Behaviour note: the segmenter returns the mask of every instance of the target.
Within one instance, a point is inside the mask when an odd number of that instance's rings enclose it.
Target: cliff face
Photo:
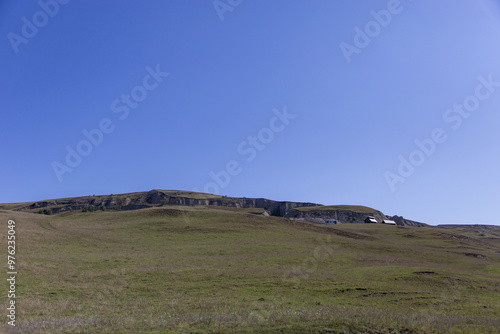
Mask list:
[[[394,221],[399,225],[404,226],[415,226],[420,227],[427,226],[426,224],[410,220],[406,219],[401,216],[398,216],[396,215],[389,218],[390,219]]]
[[[306,211],[298,209],[292,209],[287,216],[291,218],[302,218],[314,222],[323,222],[327,219],[335,219],[342,223],[364,223],[365,219],[370,216],[375,218],[379,222],[386,219],[395,221],[398,226],[413,226],[420,227],[427,226],[426,224],[406,219],[401,216],[387,216],[378,210],[374,210],[371,212],[359,212],[354,209],[352,210],[326,210],[320,207],[318,210],[310,210]]]
[[[370,216],[375,217],[379,222],[387,218],[382,212],[375,210],[370,213],[359,212],[346,210],[321,210],[303,211],[294,209],[289,212],[288,217],[293,218],[303,218],[307,220],[330,219],[335,219],[342,223],[363,223],[366,218]]]
[[[270,215],[279,216],[285,216],[292,209],[297,207],[318,205],[311,203],[289,202],[281,202],[260,198],[244,198],[222,197],[219,196],[211,198],[195,198],[178,195],[173,195],[160,191],[150,191],[143,201],[139,200],[140,203],[144,205],[170,205],[193,206],[201,205],[204,206],[219,206],[241,208],[261,208],[267,211]],[[124,207],[124,209],[129,209],[128,207]]]
[[[261,198],[238,198],[191,192],[179,191],[150,190],[152,191],[125,194],[96,196],[91,196],[49,200],[30,203],[0,204],[0,209],[37,212],[41,210],[49,209],[54,213],[85,210],[89,208],[96,210],[110,209],[125,210],[131,210],[168,205],[187,206],[218,206],[240,208],[255,208],[264,209],[266,215],[308,220],[317,222],[329,219],[335,219],[342,223],[364,223],[365,217],[374,216],[379,222],[389,218],[381,212],[367,207],[345,206],[326,207],[318,204],[299,202],[277,201]],[[399,225],[420,226],[426,226],[424,224],[405,219],[401,217],[395,216],[390,218]]]
[[[297,207],[308,206],[315,206],[319,204],[294,202],[281,202],[260,198],[235,198],[212,195],[200,196],[196,193],[179,192],[171,191],[152,190],[148,192],[117,195],[79,197],[67,199],[53,200],[35,202],[29,205],[19,207],[15,209],[19,211],[44,209],[50,207],[53,213],[75,210],[80,210],[92,207],[96,210],[104,208],[109,209],[132,210],[140,209],[150,207],[168,205],[191,206],[219,206],[241,208],[261,208],[267,211],[268,214],[276,216],[286,216],[293,209]]]

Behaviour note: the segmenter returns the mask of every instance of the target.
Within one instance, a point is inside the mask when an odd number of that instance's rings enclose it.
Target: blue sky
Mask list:
[[[402,0],[353,2],[345,1],[225,0],[215,1],[40,1],[3,1],[0,5],[0,141],[2,156],[0,167],[0,202],[18,202],[84,195],[168,189],[209,191],[227,195],[334,204],[361,204],[430,224],[451,223],[500,224],[493,219],[500,199],[500,144],[500,43],[500,6],[491,0],[467,1]],[[67,161],[68,149],[76,153]],[[83,131],[95,135],[88,140]]]

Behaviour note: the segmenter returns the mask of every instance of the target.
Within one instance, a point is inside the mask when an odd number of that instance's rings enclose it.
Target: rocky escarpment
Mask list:
[[[150,190],[152,191],[113,195],[90,196],[49,200],[27,203],[0,204],[0,209],[57,214],[63,212],[81,210],[87,211],[104,210],[134,210],[146,208],[172,205],[183,206],[216,206],[240,208],[256,208],[265,210],[263,214],[294,219],[302,219],[317,222],[323,222],[328,219],[334,219],[342,223],[363,223],[366,218],[370,216],[375,217],[378,222],[387,219],[395,220],[398,225],[425,226],[424,224],[405,219],[398,216],[388,217],[378,210],[361,206],[324,206],[319,204],[300,202],[277,201],[261,198],[238,198],[193,192],[161,190]]]
[[[392,220],[399,226],[413,226],[420,227],[427,226],[426,224],[406,219],[401,216],[388,216],[377,210],[371,208],[360,206],[317,206],[319,207],[296,208],[290,211],[287,216],[293,219],[302,219],[319,223],[324,222],[328,219],[334,219],[341,223],[364,223],[366,218],[373,217],[380,223],[384,220]]]
[[[237,198],[214,195],[180,191],[169,191],[153,190],[148,192],[114,195],[75,197],[75,198],[41,201],[15,207],[14,210],[19,211],[36,211],[49,208],[53,214],[68,211],[93,209],[91,210],[96,210],[105,209],[134,210],[151,207],[167,205],[192,206],[219,206],[241,208],[260,208],[265,210],[269,215],[280,216],[285,216],[294,208],[306,206],[315,206],[319,204],[281,201],[276,201],[260,198]]]
[[[205,206],[219,206],[241,208],[260,208],[265,210],[269,215],[278,216],[285,216],[293,209],[299,207],[313,206],[318,205],[313,203],[290,202],[284,201],[275,201],[262,198],[239,198],[220,196],[207,196],[207,198],[199,198],[186,196],[182,193],[172,194],[162,191],[153,190],[153,191],[148,192],[142,204],[153,205],[171,205],[194,206],[200,205]],[[140,198],[138,202],[142,202]],[[128,210],[128,207],[123,208]]]
[[[403,218],[404,217],[400,216],[394,215],[396,216],[389,217],[389,219],[395,221],[397,225],[404,226],[413,226],[420,227],[427,226],[426,224]]]
[[[370,216],[376,218],[378,223],[387,218],[382,212],[364,207],[361,209],[353,208],[349,210],[340,208],[336,209],[327,209],[327,207],[318,207],[317,209],[309,210],[294,209],[289,212],[288,217],[298,219],[302,218],[306,220],[314,221],[318,221],[330,219],[334,219],[341,223],[364,223],[365,219]]]

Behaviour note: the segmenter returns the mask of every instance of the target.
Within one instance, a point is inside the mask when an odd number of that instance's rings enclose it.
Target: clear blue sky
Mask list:
[[[55,1],[43,0],[45,10],[35,1],[10,1],[0,2],[0,140],[2,159],[0,166],[0,202],[21,202],[82,195],[120,193],[155,189],[212,190],[228,196],[253,197],[332,204],[360,204],[430,224],[451,223],[500,224],[495,218],[500,199],[500,42],[500,7],[492,0],[346,1],[224,0],[218,1],[185,1]],[[81,156],[67,162],[68,148]],[[84,129],[94,134],[92,144],[83,133]],[[419,140],[426,145],[422,150],[414,141]],[[107,133],[91,132],[101,126]],[[217,186],[212,175],[219,177]]]

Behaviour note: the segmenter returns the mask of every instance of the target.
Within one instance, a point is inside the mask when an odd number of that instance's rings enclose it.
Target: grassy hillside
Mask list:
[[[280,218],[259,216],[244,210],[216,207],[183,207],[154,208],[132,211],[69,212],[50,216],[1,210],[3,252],[6,253],[6,223],[9,218],[16,220],[18,256],[17,309],[18,323],[15,333],[497,333],[500,322],[500,238],[493,234],[481,235],[458,229],[399,227],[374,224],[353,224],[322,226]]]

